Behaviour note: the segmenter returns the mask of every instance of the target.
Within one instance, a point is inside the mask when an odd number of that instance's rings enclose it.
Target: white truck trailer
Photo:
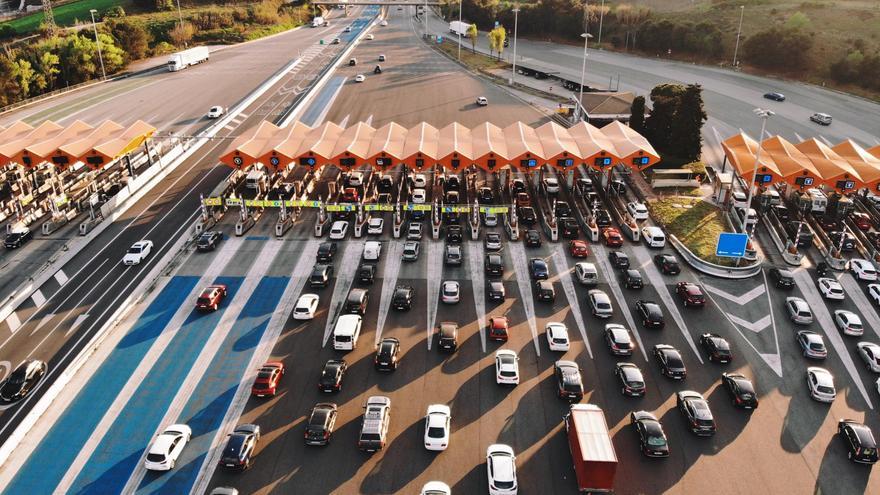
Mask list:
[[[315,28],[324,25],[324,20],[322,16],[318,16],[314,18],[313,18],[312,22],[311,27]]]
[[[453,21],[449,23],[450,32],[456,35],[460,35],[463,37],[467,37],[467,32],[471,25],[472,24],[460,21]]]
[[[208,61],[209,57],[209,49],[205,46],[200,46],[172,54],[167,63],[169,71],[178,71],[186,68],[190,66]]]

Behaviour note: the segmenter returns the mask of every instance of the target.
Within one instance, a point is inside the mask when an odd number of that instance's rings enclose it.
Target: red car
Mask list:
[[[200,310],[206,310],[215,311],[218,309],[220,302],[227,296],[227,288],[225,285],[219,284],[217,285],[212,285],[205,288],[197,300],[196,308]]]
[[[531,206],[531,199],[527,192],[521,192],[516,195],[516,207],[524,207]]]
[[[501,316],[490,317],[487,329],[488,329],[488,337],[493,340],[506,341],[508,340],[508,335],[509,323],[507,317]]]
[[[853,221],[860,230],[865,231],[870,230],[871,226],[870,216],[864,213],[858,212],[852,212],[850,216]]]
[[[359,202],[359,195],[357,189],[352,187],[348,187],[343,190],[343,194],[342,201],[345,202]]]
[[[685,306],[692,306],[703,307],[706,302],[706,298],[699,285],[689,282],[678,282],[676,289],[677,294],[681,297]]]
[[[571,256],[575,258],[586,258],[589,253],[586,241],[576,240],[572,240],[569,244],[569,248]]]
[[[252,388],[252,395],[256,397],[262,397],[266,396],[275,397],[279,381],[286,371],[283,362],[267,362],[260,368]]]
[[[604,229],[603,234],[604,241],[606,246],[611,247],[621,247],[623,244],[623,238],[619,230],[615,227],[611,227]]]

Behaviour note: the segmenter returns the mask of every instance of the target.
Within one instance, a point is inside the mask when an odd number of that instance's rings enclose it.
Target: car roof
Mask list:
[[[813,374],[816,378],[817,382],[821,385],[829,386],[833,386],[833,377],[829,371],[823,368],[817,367],[809,367],[808,372]]]

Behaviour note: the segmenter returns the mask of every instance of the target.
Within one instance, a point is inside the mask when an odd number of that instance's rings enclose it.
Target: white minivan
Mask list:
[[[245,184],[248,189],[259,189],[261,185],[265,183],[267,179],[265,167],[261,164],[254,164],[252,168],[246,175]]]
[[[646,244],[650,247],[655,248],[663,248],[665,245],[665,236],[663,232],[659,227],[653,226],[648,226],[643,228],[641,232]]]
[[[360,315],[350,314],[340,315],[333,330],[333,347],[337,350],[352,350],[356,348],[362,324],[362,319]]]

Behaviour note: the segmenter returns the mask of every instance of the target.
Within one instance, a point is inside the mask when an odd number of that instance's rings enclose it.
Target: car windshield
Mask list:
[[[501,376],[510,377],[514,377],[516,376],[516,372],[511,370],[512,371],[507,371],[503,370],[499,372]]]
[[[137,254],[141,253],[141,248],[138,246],[132,246],[128,251],[129,254]]]
[[[147,460],[151,462],[163,462],[165,459],[165,455],[156,453],[149,453],[147,456]]]
[[[10,376],[7,383],[18,385],[25,383],[26,374],[22,371],[15,371]]]
[[[647,444],[650,446],[659,447],[666,446],[667,442],[665,438],[661,436],[649,436],[647,439]]]
[[[830,387],[822,385],[819,385],[816,387],[819,392],[827,394],[832,394],[834,393],[834,389]]]
[[[599,309],[610,309],[610,304],[606,302],[598,301],[596,303],[596,307]]]

